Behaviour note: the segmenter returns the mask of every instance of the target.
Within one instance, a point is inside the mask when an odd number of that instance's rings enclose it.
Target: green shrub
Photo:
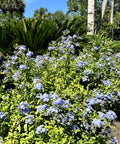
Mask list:
[[[120,91],[118,82],[120,78],[119,73],[119,66],[120,54],[115,54],[105,53],[102,47],[97,46],[90,49],[84,49],[83,52],[80,51],[78,56],[75,55],[75,47],[77,43],[77,38],[80,39],[76,35],[70,36],[68,31],[65,31],[59,42],[53,42],[49,45],[47,54],[34,56],[34,53],[26,49],[24,45],[15,48],[13,56],[8,56],[5,62],[3,61],[1,73],[6,75],[5,76],[1,83],[0,96],[1,100],[0,105],[0,118],[1,124],[0,135],[5,143],[32,143],[39,144],[43,143],[62,144],[72,144],[70,143],[79,144],[83,143],[90,144],[88,143],[94,144],[99,143],[104,144],[112,138],[111,132],[112,130],[112,121],[117,118],[118,114],[120,99]],[[6,87],[7,82],[14,84],[14,87]]]

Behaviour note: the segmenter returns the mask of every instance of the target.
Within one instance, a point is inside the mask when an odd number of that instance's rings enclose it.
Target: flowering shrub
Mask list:
[[[120,71],[119,64],[119,55],[107,53],[102,51],[103,47],[97,46],[89,50],[87,49],[83,50],[83,52],[79,52],[79,56],[75,56],[75,46],[80,47],[80,43],[77,42],[78,36],[74,35],[70,36],[68,31],[63,33],[63,35],[58,43],[53,41],[48,48],[49,52],[47,54],[34,56],[34,52],[29,51],[24,45],[16,47],[13,55],[6,58],[2,65],[1,72],[5,76],[1,83],[0,96],[1,100],[0,105],[0,115],[1,129],[0,134],[1,138],[4,143],[39,143],[37,144],[46,143],[64,143],[62,144],[71,143],[99,143],[106,144],[107,140],[117,141],[115,138],[109,135],[112,130],[112,121],[117,118],[119,112],[120,94],[119,83],[120,77],[117,71]],[[6,83],[11,81],[14,85],[14,88],[10,87],[6,90]]]

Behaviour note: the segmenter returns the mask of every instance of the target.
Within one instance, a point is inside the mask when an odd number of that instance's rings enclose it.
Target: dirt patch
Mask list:
[[[112,131],[112,135],[114,135],[114,138],[115,136],[120,144],[120,121],[115,120],[115,121],[112,122],[113,127],[114,125],[114,130]]]

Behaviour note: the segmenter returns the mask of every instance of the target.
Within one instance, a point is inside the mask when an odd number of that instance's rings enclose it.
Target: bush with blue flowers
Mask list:
[[[33,52],[29,51],[24,45],[17,46],[14,51],[14,55],[7,57],[5,61],[3,61],[0,71],[5,76],[2,80],[0,91],[0,141],[5,143],[36,144],[90,144],[94,144],[98,143],[102,144],[106,144],[108,140],[112,143],[118,143],[117,139],[111,133],[113,129],[112,122],[116,119],[120,118],[119,111],[120,113],[120,90],[119,86],[120,76],[120,66],[119,64],[120,60],[119,53],[111,53],[107,50],[104,50],[104,45],[99,46],[89,49],[87,48],[82,51],[79,51],[79,55],[75,55],[76,47],[81,45],[76,41],[80,39],[80,37],[75,35],[71,36],[69,35],[69,31],[64,31],[60,41],[56,42],[52,41],[48,48],[48,54],[40,55],[35,56]],[[5,87],[7,82],[11,82],[14,84],[14,88],[9,87],[9,90]]]

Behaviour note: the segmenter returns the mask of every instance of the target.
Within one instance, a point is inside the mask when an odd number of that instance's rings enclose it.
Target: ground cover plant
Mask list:
[[[35,56],[33,52],[28,49],[23,45],[16,47],[12,56],[8,56],[5,61],[3,61],[1,68],[1,73],[4,77],[1,82],[0,95],[0,139],[1,143],[29,144],[33,143],[38,144],[80,144],[105,144],[108,142],[116,144],[118,143],[117,139],[111,133],[113,129],[112,123],[115,119],[119,120],[120,116],[120,87],[119,89],[120,71],[119,63],[120,61],[120,52],[115,53],[113,49],[105,49],[104,46],[110,42],[102,39],[98,46],[94,41],[92,47],[81,50],[81,46],[80,41],[82,38],[76,35],[70,36],[68,30],[63,32],[63,36],[61,37],[61,41],[57,42],[53,41],[49,45],[47,54]],[[76,50],[80,52],[76,56]]]

